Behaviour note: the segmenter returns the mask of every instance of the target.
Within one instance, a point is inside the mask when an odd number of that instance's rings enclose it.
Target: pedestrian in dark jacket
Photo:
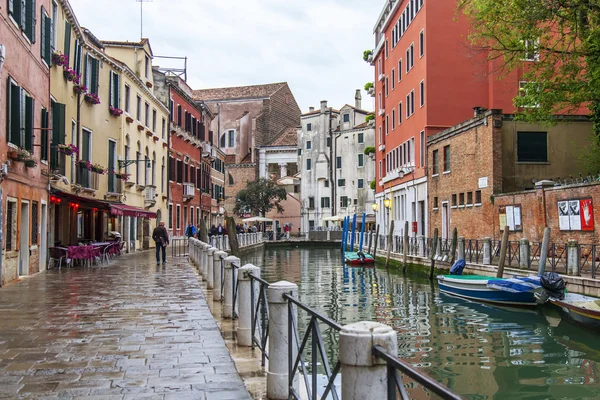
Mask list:
[[[162,260],[163,264],[166,264],[166,248],[169,243],[169,237],[167,229],[165,227],[165,223],[161,221],[159,224],[159,226],[154,229],[152,237],[155,242],[156,246],[156,255],[157,265],[161,264],[160,263],[160,254],[162,250]]]

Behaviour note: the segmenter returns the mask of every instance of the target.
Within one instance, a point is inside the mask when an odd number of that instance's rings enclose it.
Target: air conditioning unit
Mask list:
[[[157,188],[148,186],[148,187],[145,188],[144,199],[145,197],[145,202],[155,202],[156,194],[156,189]]]

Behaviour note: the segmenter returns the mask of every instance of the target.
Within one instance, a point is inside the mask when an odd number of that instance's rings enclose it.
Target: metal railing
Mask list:
[[[169,247],[171,247],[171,251],[172,257],[183,257],[188,256],[189,245],[188,242],[188,238],[172,238],[169,243]]]
[[[588,272],[591,274],[592,278],[596,278],[597,271],[600,266],[600,254],[598,253],[597,244],[580,244],[578,250],[578,257],[580,261],[579,274]]]
[[[266,348],[269,332],[269,311],[267,297],[267,289],[270,284],[264,280],[251,274],[249,274],[251,285],[251,323],[252,345],[253,350],[256,346],[261,352],[261,365],[264,367],[268,358],[268,353]],[[258,297],[257,295],[256,284],[259,284]]]
[[[411,398],[407,393],[399,372],[412,379],[443,399],[453,399],[460,400],[461,397],[451,392],[448,388],[424,374],[415,369],[407,363],[392,355],[387,353],[381,346],[375,345],[373,349],[373,355],[385,361],[387,365],[387,382],[388,386],[387,395],[388,400],[396,400],[399,396],[402,400]]]
[[[317,391],[318,387],[318,366],[322,364],[327,380],[327,385],[321,398],[326,399],[330,392],[334,399],[338,400],[339,396],[334,382],[341,369],[341,364],[338,359],[332,371],[324,346],[319,323],[323,323],[337,332],[342,331],[342,326],[308,307],[289,295],[285,294],[283,296],[288,302],[288,343],[289,349],[288,356],[290,397],[296,399],[301,399],[300,395],[294,388],[293,383],[300,366],[309,400],[314,400],[318,399]],[[300,334],[294,311],[294,305],[311,317],[301,342],[300,341]],[[309,339],[311,352],[310,373],[308,371],[304,357],[304,352],[308,347]],[[296,358],[292,359],[294,347],[297,352]],[[319,355],[321,360],[319,365]]]

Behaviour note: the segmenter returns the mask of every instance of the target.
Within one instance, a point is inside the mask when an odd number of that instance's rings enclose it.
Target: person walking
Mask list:
[[[290,226],[287,224],[285,224],[284,229],[285,235],[287,240],[291,239],[290,238]]]
[[[196,233],[196,227],[190,222],[186,230],[185,236],[189,238],[194,237]]]
[[[162,249],[162,260],[163,264],[166,264],[166,248],[169,243],[169,237],[167,229],[165,228],[165,224],[162,220],[159,224],[159,226],[154,229],[152,237],[155,242],[156,246],[156,255],[157,265],[160,265],[160,254]]]

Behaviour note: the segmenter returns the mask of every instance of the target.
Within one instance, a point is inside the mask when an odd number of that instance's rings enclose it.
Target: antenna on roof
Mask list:
[[[144,38],[143,37],[143,4],[146,2],[151,2],[154,0],[137,0],[135,1],[140,3],[140,39]]]

